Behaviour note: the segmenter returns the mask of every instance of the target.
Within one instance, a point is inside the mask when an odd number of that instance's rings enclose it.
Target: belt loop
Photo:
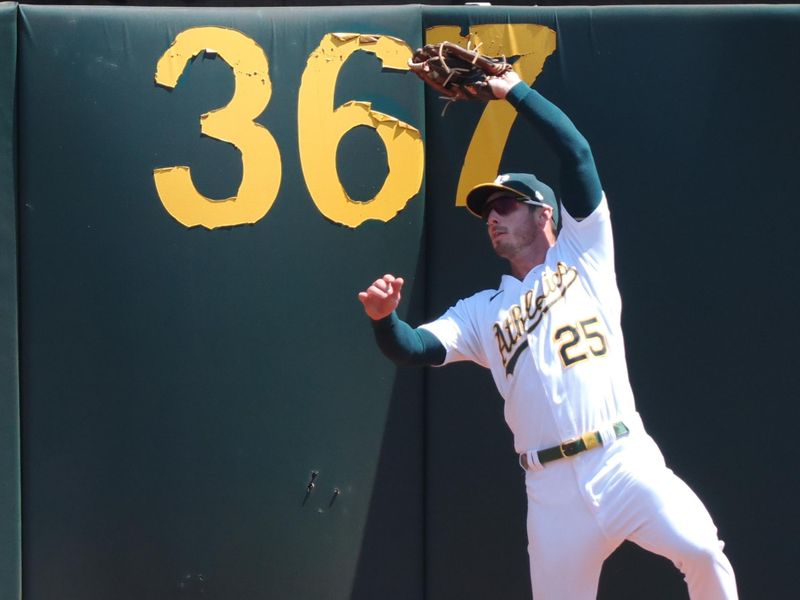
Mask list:
[[[616,440],[629,434],[630,428],[621,421],[617,421],[606,425],[601,429],[599,431],[602,441],[602,446],[608,446]],[[617,425],[621,425],[627,432],[619,436],[616,429]]]
[[[603,446],[609,445],[617,439],[613,423],[609,423],[599,430],[602,441]]]
[[[544,467],[541,462],[536,451],[528,450],[525,454],[527,460],[528,470],[533,471],[541,471]]]

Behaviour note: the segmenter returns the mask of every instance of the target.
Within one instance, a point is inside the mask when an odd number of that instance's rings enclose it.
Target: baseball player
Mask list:
[[[488,80],[495,98],[506,100],[538,130],[560,159],[562,208],[551,189],[531,174],[510,173],[472,189],[466,201],[469,211],[483,220],[494,252],[508,261],[511,274],[503,276],[497,289],[482,291],[459,301],[436,320],[414,329],[396,316],[404,279],[387,274],[357,295],[372,323],[380,349],[398,364],[441,365],[468,359],[489,369],[506,405],[504,411],[525,476],[528,501],[527,533],[533,595],[537,599],[595,599],[602,563],[625,539],[668,558],[683,572],[692,600],[737,599],[734,574],[710,516],[698,497],[666,466],[657,445],[646,432],[636,408],[628,378],[620,320],[621,308],[614,267],[614,252],[609,211],[589,145],[564,113],[510,72]]]

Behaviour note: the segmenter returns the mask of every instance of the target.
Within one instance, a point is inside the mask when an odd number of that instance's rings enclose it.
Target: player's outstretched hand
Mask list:
[[[366,313],[372,320],[380,320],[390,315],[397,307],[401,298],[401,292],[404,282],[402,278],[394,276],[390,274],[387,274],[372,283],[366,290],[359,293],[358,298],[363,305]]]
[[[495,98],[500,99],[504,99],[508,93],[515,85],[521,81],[520,77],[514,70],[509,70],[499,76],[493,76],[487,77],[487,83]]]

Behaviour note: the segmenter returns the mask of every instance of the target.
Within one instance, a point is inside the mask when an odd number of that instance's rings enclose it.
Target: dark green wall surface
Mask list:
[[[418,8],[298,10],[61,9],[22,6],[20,64],[20,157],[24,418],[24,585],[27,599],[165,599],[203,586],[205,599],[276,598],[348,597],[414,596],[421,586],[422,474],[421,438],[402,434],[396,454],[387,444],[398,431],[416,431],[421,418],[421,372],[400,376],[376,351],[355,294],[364,281],[385,267],[408,273],[412,291],[421,248],[422,198],[420,194],[396,220],[349,229],[324,219],[308,196],[297,161],[296,94],[307,57],[327,32],[382,32],[420,44]],[[183,227],[165,211],[155,193],[153,168],[189,163],[200,191],[214,198],[234,194],[242,173],[238,153],[229,145],[199,136],[199,114],[224,105],[232,94],[231,70],[219,58],[197,57],[172,93],[154,84],[155,64],[178,32],[202,24],[238,29],[261,45],[270,60],[273,95],[259,122],[276,137],[283,157],[283,185],[270,213],[257,224],[213,230]],[[376,108],[423,127],[422,90],[412,78],[385,71],[365,54],[345,69],[338,82],[339,103],[368,94]],[[357,169],[379,183],[373,166],[343,160],[344,171]],[[311,470],[320,472],[312,494],[305,498]]]
[[[491,255],[482,225],[454,204],[458,173],[483,106],[462,102],[441,115],[442,103],[411,74],[385,69],[374,56],[360,51],[345,62],[335,85],[335,107],[356,98],[421,130],[425,144],[425,182],[403,211],[386,223],[373,220],[351,229],[323,217],[308,192],[298,144],[298,92],[308,57],[327,32],[388,33],[417,48],[431,26],[537,22],[557,31],[557,46],[535,86],[565,109],[592,144],[613,215],[628,360],[639,409],[670,463],[710,507],[737,573],[742,598],[784,596],[792,589],[790,532],[799,526],[790,499],[798,453],[785,429],[797,421],[797,373],[791,368],[797,319],[791,292],[798,256],[794,226],[800,216],[791,179],[800,158],[799,7],[596,8],[362,7],[274,9],[61,8],[0,5],[0,94],[0,337],[2,455],[0,473],[3,548],[19,548],[17,371],[22,391],[22,586],[29,600],[254,599],[529,599],[523,479],[489,374],[470,364],[438,370],[395,369],[376,349],[355,292],[386,271],[407,277],[401,315],[414,322],[434,317],[459,298],[496,284],[505,266]],[[181,31],[204,25],[236,29],[255,41],[268,56],[272,98],[256,121],[273,135],[280,150],[280,191],[266,216],[254,224],[210,229],[183,226],[164,209],[153,184],[153,169],[188,164],[198,190],[214,199],[234,195],[242,175],[241,155],[232,145],[200,135],[200,115],[226,104],[234,92],[232,69],[211,52],[192,59],[173,91],[154,84],[156,63]],[[686,598],[679,572],[666,561],[625,544],[605,565],[599,598]],[[375,195],[389,171],[387,151],[373,130],[360,126],[343,137],[336,158],[341,184],[358,200]],[[530,170],[558,188],[555,160],[526,123],[513,125],[500,170]],[[19,593],[19,552],[0,552],[0,595]],[[15,252],[19,240],[20,363],[17,367]],[[19,103],[13,120],[15,64]],[[19,132],[14,186],[14,126]],[[311,470],[320,474],[307,495]]]
[[[20,560],[20,526],[19,377],[17,315],[17,250],[15,191],[15,98],[16,86],[17,10],[15,3],[0,3],[0,597],[12,600],[20,597],[21,583]]]
[[[790,503],[780,500],[789,489],[798,490],[792,467],[799,453],[782,425],[798,421],[798,372],[791,367],[798,321],[793,294],[799,259],[795,229],[800,213],[793,177],[800,162],[800,51],[800,10],[796,7],[649,7],[608,8],[425,10],[424,27],[448,23],[540,22],[558,31],[558,50],[548,59],[535,87],[564,109],[591,142],[612,212],[628,363],[639,410],[671,467],[697,491],[714,517],[738,577],[741,598],[779,597],[794,589],[785,531],[797,531],[800,521]],[[427,390],[426,495],[427,596],[434,600],[528,597],[524,484],[502,416],[502,403],[487,372],[471,365],[456,365],[430,373]],[[481,224],[446,201],[455,193],[456,179],[438,176],[462,157],[481,107],[465,104],[449,107],[446,118],[439,118],[440,106],[432,93],[427,98],[428,173],[426,226],[431,233],[428,249],[428,317],[434,318],[460,297],[497,284],[506,266],[493,258]],[[673,600],[688,597],[680,573],[667,561],[626,545],[605,564],[599,597]],[[515,123],[500,171],[534,171],[558,189],[554,159],[528,125]]]

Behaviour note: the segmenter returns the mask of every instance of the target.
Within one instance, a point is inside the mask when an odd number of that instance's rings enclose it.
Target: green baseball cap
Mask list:
[[[537,179],[534,175],[525,173],[508,173],[499,175],[492,183],[479,184],[468,193],[466,201],[468,210],[474,215],[481,218],[484,206],[490,197],[498,192],[507,192],[511,195],[517,197],[521,202],[539,206],[550,206],[553,211],[553,219],[557,227],[559,220],[559,207],[555,194],[551,188]]]

